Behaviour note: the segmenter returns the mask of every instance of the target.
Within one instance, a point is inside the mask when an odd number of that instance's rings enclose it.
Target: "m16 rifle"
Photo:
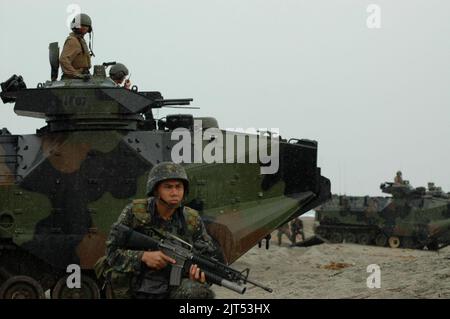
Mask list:
[[[127,249],[146,250],[159,250],[170,257],[177,261],[171,265],[171,269],[169,283],[172,286],[179,286],[183,275],[191,265],[196,264],[205,273],[206,281],[229,289],[244,295],[246,288],[245,284],[248,283],[264,289],[265,291],[272,292],[272,289],[252,280],[248,279],[249,272],[248,268],[241,272],[226,265],[213,258],[205,256],[195,253],[193,247],[188,243],[174,235],[169,233],[162,233],[153,228],[152,231],[154,236],[148,236],[132,229],[120,223],[111,230],[117,233],[115,238],[118,238],[120,246]]]

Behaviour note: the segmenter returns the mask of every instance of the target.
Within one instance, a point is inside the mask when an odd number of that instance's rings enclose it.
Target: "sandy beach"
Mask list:
[[[271,245],[269,249],[254,247],[231,266],[239,270],[249,267],[251,278],[272,288],[275,292],[269,293],[259,288],[249,286],[245,295],[240,295],[223,287],[213,286],[217,298],[286,298],[290,299],[317,298],[450,298],[450,246],[436,252],[421,250],[383,248],[372,246],[364,246],[353,244],[324,244],[308,247],[289,247],[290,243],[284,236],[282,245],[278,247],[276,231],[272,235]],[[367,280],[371,273],[367,272],[367,267],[372,264],[380,266],[380,288],[368,288]],[[303,218],[306,237],[312,236],[313,218]]]

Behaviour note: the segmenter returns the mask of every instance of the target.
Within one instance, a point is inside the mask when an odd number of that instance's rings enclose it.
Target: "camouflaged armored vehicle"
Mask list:
[[[382,192],[393,195],[390,197],[375,197],[341,196],[333,195],[331,200],[316,209],[316,216],[315,233],[320,237],[335,243],[341,242],[356,243],[367,245],[388,246],[394,248],[400,247],[421,249],[425,247],[432,250],[438,249],[450,244],[450,196],[430,182],[428,192],[424,187],[412,188],[406,181],[404,184],[384,183],[380,186]]]
[[[57,81],[53,69],[52,80],[31,89],[27,88],[22,78],[15,76],[2,84],[2,101],[15,103],[14,112],[19,115],[45,119],[47,124],[33,133],[21,135],[11,134],[6,128],[0,132],[0,298],[42,298],[42,292],[50,289],[53,298],[95,298],[99,296],[99,289],[92,267],[105,253],[105,239],[121,211],[132,199],[145,198],[146,179],[149,171],[157,163],[171,160],[171,150],[179,142],[170,138],[176,128],[185,128],[189,134],[204,133],[206,128],[217,127],[215,135],[200,141],[200,153],[213,141],[230,136],[235,140],[242,136],[247,143],[250,138],[267,140],[276,139],[279,143],[279,168],[276,173],[264,175],[261,171],[268,163],[241,161],[223,147],[222,159],[235,157],[234,163],[198,161],[194,158],[199,151],[198,144],[190,156],[194,163],[184,165],[192,184],[186,204],[200,212],[209,232],[221,248],[224,261],[230,264],[284,223],[324,202],[331,196],[329,180],[321,176],[317,163],[317,145],[315,141],[294,139],[286,140],[266,134],[250,136],[218,129],[216,120],[212,118],[203,121],[203,127],[194,127],[194,117],[189,114],[168,115],[164,121],[153,118],[153,110],[171,105],[188,105],[192,99],[165,100],[159,92],[140,92],[135,86],[131,91],[118,86],[107,77],[103,66],[95,66],[93,77],[89,81],[77,80]],[[81,289],[67,289],[66,284],[67,267],[72,264],[81,265],[83,277]],[[245,158],[256,156],[260,147],[245,146]]]

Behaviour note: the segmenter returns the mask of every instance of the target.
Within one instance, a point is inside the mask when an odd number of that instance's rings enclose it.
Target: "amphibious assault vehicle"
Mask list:
[[[15,103],[14,110],[17,115],[46,119],[46,125],[34,133],[19,135],[10,133],[5,127],[0,133],[0,298],[40,298],[49,288],[53,298],[97,298],[100,294],[92,266],[105,254],[105,242],[111,226],[116,220],[121,211],[132,199],[145,198],[145,188],[148,172],[156,163],[173,160],[172,151],[181,141],[173,139],[173,132],[190,139],[188,145],[192,151],[185,149],[176,153],[189,161],[184,162],[191,184],[186,204],[200,212],[209,232],[220,247],[224,261],[229,265],[262,240],[280,225],[326,201],[331,196],[329,180],[321,176],[317,163],[317,143],[311,140],[297,139],[286,140],[268,133],[246,134],[220,130],[214,118],[204,118],[200,128],[191,114],[175,114],[159,120],[153,117],[153,109],[176,105],[189,105],[192,99],[167,100],[158,92],[139,91],[136,86],[129,90],[119,87],[106,76],[105,66],[94,66],[93,78],[86,80],[70,80],[58,81],[52,70],[52,81],[38,84],[37,88],[27,88],[22,78],[15,75],[2,84],[1,99],[6,103]],[[67,289],[66,284],[67,269],[74,264],[82,267],[82,289]],[[271,161],[263,161],[261,141],[266,141],[267,152],[279,150],[279,158],[271,157]],[[272,174],[261,174],[277,159],[279,168]],[[216,161],[207,160],[201,154],[211,154]],[[239,153],[239,140],[244,144],[244,152]]]
[[[382,246],[422,249],[426,247],[431,250],[435,250],[450,244],[450,196],[432,183],[428,185],[428,190],[423,187],[412,188],[407,181],[401,185],[387,182],[380,185],[382,192],[393,195],[392,197],[344,196],[333,195],[331,200],[316,209],[316,216],[315,233],[320,237],[334,243],[343,242]]]

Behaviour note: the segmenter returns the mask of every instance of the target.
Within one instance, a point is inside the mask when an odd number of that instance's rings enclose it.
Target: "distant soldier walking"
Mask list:
[[[281,246],[282,240],[282,238],[283,234],[287,236],[290,241],[291,239],[291,234],[289,228],[289,223],[286,223],[284,224],[278,228],[277,239],[278,237],[278,246]]]
[[[295,218],[295,219],[291,221],[290,225],[291,231],[291,241],[293,245],[295,245],[297,237],[297,235],[301,235],[303,242],[305,239],[305,237],[303,227],[303,223],[301,219],[299,218]]]

